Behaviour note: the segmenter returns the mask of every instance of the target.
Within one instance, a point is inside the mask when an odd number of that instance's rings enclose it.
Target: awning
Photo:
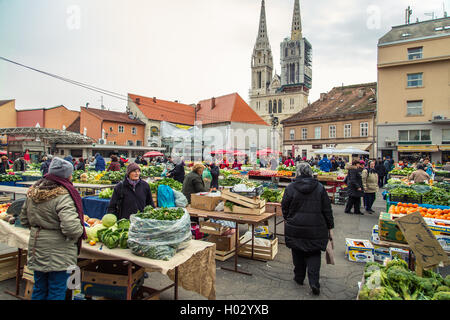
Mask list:
[[[444,151],[450,151],[450,145],[441,145],[440,147],[439,145],[439,150]]]
[[[398,146],[397,150],[399,151],[397,152],[437,152],[439,151],[438,146],[434,145],[412,145],[410,146]]]
[[[343,144],[338,144],[336,147],[337,150],[342,149],[353,148],[362,150],[366,151],[370,151],[371,146],[372,148],[372,143],[341,143]]]

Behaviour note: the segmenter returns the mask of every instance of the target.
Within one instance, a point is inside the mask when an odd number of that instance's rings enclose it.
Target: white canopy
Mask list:
[[[315,154],[336,154],[334,153],[338,150],[331,148],[326,148],[322,149],[319,149],[314,151]]]
[[[334,150],[336,151],[332,154],[350,155],[354,154],[363,155],[369,155],[370,153],[366,151],[354,148],[353,147],[349,147],[341,150]]]

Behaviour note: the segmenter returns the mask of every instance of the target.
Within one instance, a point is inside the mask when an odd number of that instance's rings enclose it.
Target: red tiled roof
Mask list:
[[[128,114],[124,112],[120,112],[105,110],[82,107],[81,108],[81,109],[93,115],[94,115],[103,120],[108,121],[124,123],[141,125],[145,125],[145,123],[139,120],[132,119],[128,117]]]
[[[329,93],[325,94],[324,99],[319,99],[298,113],[282,121],[282,124],[312,120],[326,119],[353,115],[371,113],[375,113],[377,105],[376,100],[376,93],[377,83],[367,83],[341,87],[334,87]],[[364,92],[364,96],[359,96],[360,92]]]
[[[152,98],[132,94],[128,94],[128,98],[132,100],[148,119],[152,120],[161,121],[165,121],[178,124],[190,125],[194,125],[195,116],[194,111],[194,107],[189,105],[159,99],[155,99],[156,103]],[[139,99],[139,105],[136,100],[136,99]]]
[[[205,124],[225,122],[237,122],[264,125],[268,125],[237,93],[231,94],[215,98],[215,108],[212,107],[212,102],[213,98],[200,101],[200,109],[197,113],[197,119],[202,121]]]

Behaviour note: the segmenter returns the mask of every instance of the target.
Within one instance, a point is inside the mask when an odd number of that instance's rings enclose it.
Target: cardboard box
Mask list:
[[[379,218],[378,231],[380,240],[390,241],[400,243],[406,244],[407,242],[397,224],[395,220],[402,215],[398,215],[389,213],[385,213],[381,212]]]
[[[374,262],[374,248],[370,241],[366,240],[352,239],[346,238],[346,249],[345,254],[349,261],[358,262]]]
[[[390,248],[381,247],[374,245],[374,260],[378,262],[384,262],[384,260],[391,259],[392,259],[390,251]]]
[[[221,251],[229,251],[234,249],[235,247],[235,235],[233,232],[233,234],[225,236],[219,235],[211,235],[208,237],[208,241],[216,244],[216,250]]]
[[[378,225],[374,225],[373,229],[372,230],[371,241],[374,243],[379,243],[380,241],[380,239],[378,229]]]
[[[404,250],[399,248],[395,248],[391,247],[390,249],[389,247],[391,258],[392,259],[394,259],[396,257],[400,259],[402,259],[409,263],[409,252],[408,250]]]
[[[86,266],[81,269],[81,293],[89,297],[96,296],[119,300],[126,300],[127,296],[128,274],[128,266],[123,264],[121,261],[115,261],[99,260],[101,261],[96,261]],[[133,264],[132,275],[132,296],[135,295],[144,282],[145,268]]]
[[[221,224],[208,221],[200,221],[200,232],[207,234],[214,235],[222,235],[227,231],[230,229],[230,228]]]
[[[214,211],[217,206],[222,199],[221,196],[215,195],[217,196],[212,196],[208,193],[199,193],[195,194],[191,194],[191,207],[194,208],[207,211]]]

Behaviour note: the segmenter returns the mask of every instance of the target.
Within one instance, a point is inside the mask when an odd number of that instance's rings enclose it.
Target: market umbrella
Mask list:
[[[163,156],[165,155],[157,151],[150,151],[146,153],[142,156],[145,157],[154,157]]]
[[[7,151],[1,150],[0,153],[0,155],[7,155]]]
[[[340,150],[334,150],[336,151],[332,153],[335,154],[346,154],[350,155],[354,154],[361,155],[369,155],[370,153],[366,151],[358,149],[351,147]]]
[[[257,151],[257,153],[255,153],[259,156],[260,155],[265,155],[275,153],[281,154],[281,152],[280,151],[276,151],[269,148],[268,148],[261,150]]]
[[[325,149],[320,149],[313,151],[313,153],[318,154],[333,154],[338,150],[331,148],[323,148]]]
[[[238,150],[235,150],[233,153],[233,155],[240,156],[244,156],[247,154],[245,153],[244,153]]]
[[[230,154],[234,152],[232,151],[231,151],[223,149],[218,149],[220,150],[211,151],[210,154]]]

